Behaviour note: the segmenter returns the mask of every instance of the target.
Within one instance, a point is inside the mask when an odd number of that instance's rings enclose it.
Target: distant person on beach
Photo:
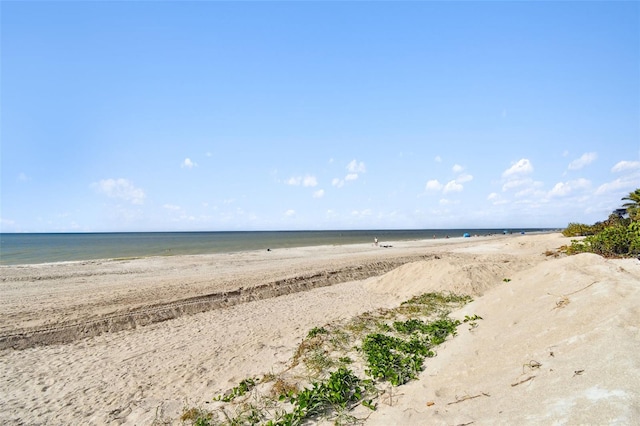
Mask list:
[[[374,237],[374,245],[377,246],[378,246],[378,241],[377,237]]]

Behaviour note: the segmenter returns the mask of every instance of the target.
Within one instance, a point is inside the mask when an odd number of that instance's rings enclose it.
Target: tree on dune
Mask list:
[[[630,192],[628,196],[622,198],[623,201],[626,200],[629,201],[621,206],[626,208],[629,216],[632,220],[640,220],[640,188],[634,191]]]

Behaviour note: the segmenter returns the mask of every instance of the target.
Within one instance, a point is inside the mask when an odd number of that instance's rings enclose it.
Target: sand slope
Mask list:
[[[393,249],[355,248],[288,252],[266,262],[259,254],[252,254],[260,263],[244,257],[237,260],[238,270],[221,268],[226,290],[233,290],[232,282],[260,283],[322,271],[351,270],[380,261],[394,263],[393,258],[420,258],[380,275],[237,304],[117,332],[105,333],[68,343],[0,350],[0,424],[75,424],[118,425],[181,424],[177,419],[185,406],[206,407],[212,397],[237,384],[242,379],[284,369],[298,344],[311,328],[382,307],[393,307],[412,296],[436,289],[472,293],[476,300],[454,314],[459,318],[476,313],[484,318],[473,331],[466,324],[459,327],[459,335],[438,348],[438,357],[427,360],[421,379],[395,389],[391,403],[380,401],[378,411],[357,410],[371,425],[470,424],[632,424],[640,420],[640,333],[640,263],[636,260],[605,260],[594,255],[554,258],[543,253],[568,241],[555,234],[492,239],[395,244]],[[167,267],[159,267],[163,300],[179,300],[186,288],[189,296],[217,277],[212,270],[215,261],[205,257],[202,265],[190,257],[183,279],[179,270],[162,279]],[[12,302],[2,302],[29,321],[44,322],[26,303],[19,304],[20,280],[6,282]],[[109,311],[110,299],[77,293],[76,307],[88,299]],[[56,291],[47,295],[28,293],[55,311]],[[153,267],[143,267],[143,288],[152,288]],[[126,286],[114,280],[110,286],[126,296]],[[61,286],[71,292],[73,278]],[[56,287],[45,279],[40,289]],[[122,276],[135,282],[136,273]],[[70,300],[67,292],[62,292],[62,300]],[[201,276],[191,268],[207,271]]]
[[[461,333],[438,350],[438,357],[430,360],[420,380],[398,389],[402,394],[392,407],[384,407],[369,418],[368,425],[447,424],[638,424],[640,417],[640,268],[638,260],[610,261],[588,253],[577,256],[544,262],[532,268],[513,274],[509,283],[505,283],[490,291],[455,314],[461,319],[466,315],[477,314],[484,318],[472,332],[461,326]]]

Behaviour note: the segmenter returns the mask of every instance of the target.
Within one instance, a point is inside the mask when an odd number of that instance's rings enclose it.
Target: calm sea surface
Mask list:
[[[450,237],[461,237],[464,233],[483,235],[503,233],[504,229],[450,229],[448,230],[368,230],[346,231],[283,231],[243,232],[180,232],[108,233],[54,233],[30,234],[26,233],[0,234],[0,265],[28,264],[96,259],[223,253],[242,251],[325,245],[340,245],[372,242],[377,237],[381,244],[412,240]],[[516,229],[508,231],[513,233],[544,231],[543,229]]]

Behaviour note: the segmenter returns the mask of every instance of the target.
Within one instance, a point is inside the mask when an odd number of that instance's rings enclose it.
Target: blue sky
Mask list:
[[[571,222],[591,223],[601,220],[622,203],[621,198],[640,186],[640,4],[636,2],[1,2],[1,232],[359,229],[562,227]]]

